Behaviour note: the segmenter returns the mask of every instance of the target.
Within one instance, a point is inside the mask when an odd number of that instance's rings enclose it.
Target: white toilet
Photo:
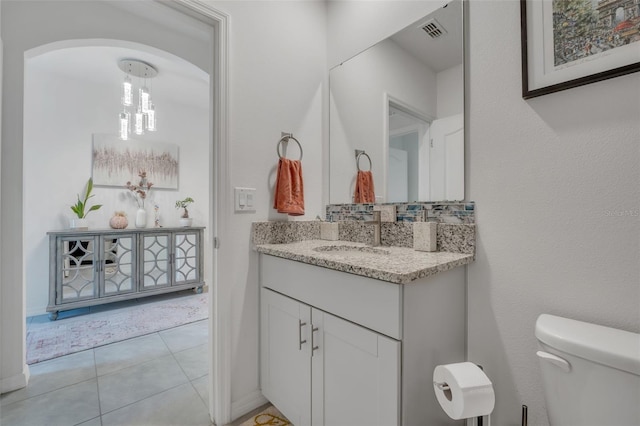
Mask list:
[[[537,352],[540,362],[549,422],[553,426],[640,426],[640,334],[633,333],[616,329],[546,314],[541,314],[537,320],[535,332],[541,350]]]

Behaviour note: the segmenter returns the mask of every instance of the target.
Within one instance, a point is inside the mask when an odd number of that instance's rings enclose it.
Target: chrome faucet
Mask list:
[[[373,211],[373,220],[364,222],[366,224],[374,224],[374,231],[373,246],[380,246],[381,242],[381,211]]]

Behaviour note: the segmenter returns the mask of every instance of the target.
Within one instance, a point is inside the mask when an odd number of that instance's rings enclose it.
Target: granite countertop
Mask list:
[[[362,243],[343,241],[331,241],[314,239],[282,244],[259,244],[255,246],[258,252],[305,263],[385,281],[400,284],[408,284],[420,278],[432,276],[441,272],[471,263],[475,259],[473,254],[445,252],[419,252],[407,247],[384,246],[372,247]]]

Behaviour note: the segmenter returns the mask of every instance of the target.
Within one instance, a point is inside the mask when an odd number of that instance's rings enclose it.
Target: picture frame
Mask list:
[[[94,186],[107,186],[124,187],[127,182],[137,183],[140,179],[138,174],[143,171],[147,173],[147,180],[153,183],[154,189],[178,189],[179,166],[178,145],[170,143],[132,139],[122,140],[115,134],[93,134],[92,159],[92,175]]]
[[[522,77],[522,98],[528,99],[636,72],[640,71],[640,5],[630,0],[520,0],[521,27]]]

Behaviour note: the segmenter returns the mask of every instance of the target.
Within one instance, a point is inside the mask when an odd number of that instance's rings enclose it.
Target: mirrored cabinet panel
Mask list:
[[[60,266],[57,270],[58,275],[57,280],[59,283],[59,290],[56,295],[56,302],[60,303],[95,298],[98,293],[98,289],[96,277],[97,270],[96,265],[97,255],[95,251],[96,243],[96,237],[75,238],[69,237],[63,237],[57,243],[61,261]]]
[[[143,255],[143,277],[142,281],[143,289],[147,289],[158,288],[170,285],[170,235],[165,233],[155,234],[142,236]]]
[[[134,277],[136,257],[135,242],[135,237],[131,235],[120,236],[116,235],[112,235],[104,237],[104,256],[102,256],[104,264],[102,268],[104,271],[104,295],[125,294],[135,291],[135,277]]]

